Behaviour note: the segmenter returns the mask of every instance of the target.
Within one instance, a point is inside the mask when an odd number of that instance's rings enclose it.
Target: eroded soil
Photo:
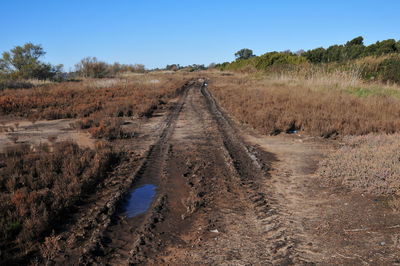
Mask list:
[[[142,142],[125,143],[142,151],[135,159],[122,165],[118,175],[110,178],[88,204],[84,205],[81,216],[77,215],[58,240],[56,264],[69,265],[232,265],[392,265],[399,262],[400,219],[385,204],[384,200],[353,193],[337,185],[327,184],[315,174],[320,159],[333,148],[332,142],[292,135],[284,135],[272,137],[259,136],[250,130],[243,129],[225,114],[214,100],[202,80],[188,85],[179,99],[152,124],[152,130],[142,134]],[[123,211],[123,204],[131,188],[145,184],[157,185],[157,194],[148,212],[132,218],[127,218]]]

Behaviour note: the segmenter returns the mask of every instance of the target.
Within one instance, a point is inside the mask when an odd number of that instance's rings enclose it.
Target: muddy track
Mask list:
[[[64,258],[56,262],[77,265],[158,265],[162,264],[177,265],[249,265],[266,265],[308,264],[306,257],[301,253],[302,241],[293,231],[283,218],[284,209],[279,206],[269,183],[269,166],[276,158],[272,155],[244,142],[234,122],[223,112],[207,89],[207,83],[202,80],[188,85],[183,89],[181,97],[164,121],[158,140],[151,146],[136,173],[115,187],[114,194],[109,194],[109,199],[102,202],[93,214],[92,222],[84,226],[84,235],[68,240],[75,243],[73,249],[64,252]],[[149,210],[145,213],[128,219],[122,210],[132,184],[136,187],[147,184],[157,185],[157,194]]]
[[[128,264],[132,257],[139,250],[139,246],[144,242],[143,232],[153,225],[153,223],[163,219],[162,215],[156,212],[163,209],[165,202],[165,195],[159,194],[152,207],[154,212],[149,212],[147,216],[137,218],[138,221],[132,220],[127,222],[124,215],[120,213],[121,208],[116,211],[113,215],[113,219],[100,238],[101,247],[96,252],[85,257],[84,264],[93,263],[97,263],[115,265]],[[134,175],[132,186],[137,186],[141,184],[151,183],[159,185],[167,157],[170,144],[169,140],[175,128],[178,116],[186,99],[188,90],[195,85],[191,83],[183,89],[182,94],[178,102],[167,117],[159,138],[157,142],[151,146],[142,164],[139,169]],[[125,202],[121,199],[120,206]]]
[[[277,206],[275,198],[271,197],[273,194],[267,180],[269,179],[269,164],[277,159],[274,155],[259,149],[244,142],[241,136],[241,132],[237,128],[235,124],[222,110],[209,92],[206,86],[202,86],[201,91],[206,100],[208,108],[217,123],[224,140],[224,146],[227,151],[243,187],[249,201],[253,206],[256,217],[256,222],[253,226],[259,226],[263,237],[260,244],[264,246],[265,253],[260,261],[256,262],[262,264],[310,264],[297,248],[300,241],[290,231],[290,226],[284,223],[279,206]]]
[[[245,130],[226,114],[210,93],[205,79],[199,79],[182,88],[179,99],[150,128],[157,132],[143,134],[142,141],[147,141],[146,152],[135,161],[135,167],[129,166],[133,161],[129,160],[104,183],[92,198],[92,204],[83,209],[81,216],[70,222],[71,226],[58,236],[58,254],[53,262],[58,265],[308,265],[367,264],[371,262],[387,262],[386,256],[379,254],[395,254],[395,245],[374,247],[376,241],[361,237],[350,236],[340,226],[354,227],[354,213],[361,213],[359,228],[375,214],[372,224],[380,222],[383,216],[393,217],[389,212],[373,209],[363,198],[361,206],[349,207],[355,196],[321,186],[321,180],[314,174],[319,160],[327,147],[324,142],[312,141],[306,143],[298,136],[262,137]],[[129,219],[125,212],[125,207],[135,189],[150,184],[156,187],[156,194],[147,210]],[[387,243],[393,235],[381,232],[379,243]],[[386,226],[397,230],[397,217]],[[342,243],[349,243],[357,248],[348,251]],[[349,215],[338,218],[338,211]],[[130,143],[136,147],[138,138]],[[396,261],[397,255],[393,255],[390,261]],[[375,265],[391,265],[384,263],[375,263]],[[330,217],[336,217],[332,225]],[[326,199],[328,193],[333,200]]]
[[[273,198],[269,197],[265,182],[268,178],[268,164],[274,160],[274,156],[245,144],[234,124],[221,110],[209,92],[205,82],[189,88],[187,98],[177,121],[177,126],[169,141],[169,149],[166,161],[162,170],[163,174],[159,198],[152,213],[140,235],[140,239],[130,253],[130,264],[148,264],[157,265],[161,264],[182,265],[205,264],[307,264],[307,261],[297,249],[300,240],[294,238],[289,227],[281,221],[280,209],[276,205]],[[153,223],[155,215],[157,223]]]
[[[56,253],[57,253],[51,261],[48,261],[49,264],[54,263],[58,265],[84,265],[96,263],[94,259],[99,255],[104,255],[104,242],[106,230],[114,223],[120,208],[121,203],[125,200],[132,186],[136,183],[140,182],[141,178],[145,174],[149,175],[150,171],[154,175],[157,168],[152,166],[161,164],[165,148],[164,143],[170,133],[173,129],[174,122],[181,109],[187,93],[187,87],[192,86],[194,82],[190,81],[178,91],[179,101],[171,105],[171,109],[155,131],[160,132],[155,143],[149,146],[142,159],[138,163],[134,162],[138,159],[129,160],[116,170],[104,183],[100,185],[96,194],[89,199],[80,213],[66,221],[65,229],[66,231],[57,236]],[[136,165],[134,173],[131,172],[132,167],[125,165],[133,163]]]

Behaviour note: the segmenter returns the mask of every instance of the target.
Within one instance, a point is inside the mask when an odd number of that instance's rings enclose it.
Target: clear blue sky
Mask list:
[[[0,5],[0,51],[2,52],[27,42],[42,44],[47,54],[43,60],[54,64],[63,63],[67,71],[84,56],[94,56],[107,62],[134,63],[144,63],[148,68],[162,67],[167,64],[178,63],[182,65],[229,61],[234,59],[233,53],[242,48],[250,48],[257,54],[273,51],[308,49],[344,42],[360,35],[364,36],[366,44],[389,38],[400,39],[400,0],[303,0],[257,1],[213,0],[194,1],[186,0],[107,0],[1,0]]]

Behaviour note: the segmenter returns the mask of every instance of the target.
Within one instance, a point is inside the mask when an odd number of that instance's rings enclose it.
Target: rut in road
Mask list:
[[[142,141],[139,146],[138,139],[126,140],[130,150],[139,147],[141,154],[128,159],[118,171],[105,181],[88,202],[57,238],[57,255],[52,262],[56,265],[316,265],[352,265],[356,264],[391,265],[398,263],[398,242],[392,240],[398,229],[398,217],[379,203],[370,204],[370,199],[361,195],[350,194],[341,187],[326,187],[315,171],[319,159],[332,147],[324,141],[307,140],[301,136],[288,136],[273,137],[261,136],[239,126],[221,109],[208,90],[204,79],[187,83],[181,90],[179,100],[170,102],[163,112],[151,119],[140,136]],[[146,184],[157,185],[157,194],[148,211],[132,218],[126,218],[121,208],[132,184],[136,187]],[[342,228],[375,228],[370,232],[347,231]]]
[[[186,135],[176,132],[172,138],[175,146],[192,147],[190,155],[186,152],[188,158],[194,157],[193,164],[199,167],[193,172],[187,182],[191,183],[195,180],[200,180],[197,189],[202,191],[203,205],[194,216],[190,229],[181,232],[180,237],[184,242],[169,245],[162,256],[158,256],[154,263],[187,264],[239,264],[308,264],[306,257],[298,250],[300,239],[295,239],[291,228],[282,221],[279,208],[275,203],[275,199],[268,196],[270,188],[265,186],[265,181],[268,177],[268,163],[275,159],[273,155],[260,151],[256,148],[246,145],[241,138],[232,121],[224,114],[208,91],[205,85],[190,92],[177,126],[183,128]]]
[[[185,85],[178,90],[178,101],[173,101],[166,106],[170,110],[164,109],[155,114],[161,117],[155,118],[156,123],[152,122],[146,124],[148,128],[143,129],[140,137],[141,143],[136,143],[138,139],[134,139],[133,143],[127,143],[127,150],[129,151],[136,147],[138,148],[138,154],[143,154],[139,158],[135,156],[118,166],[118,170],[109,177],[98,188],[95,195],[82,205],[81,210],[66,223],[66,229],[57,238],[57,242],[54,247],[55,255],[54,259],[47,262],[58,265],[78,265],[101,264],[107,259],[113,256],[118,257],[122,261],[129,259],[129,254],[125,254],[125,259],[121,259],[121,254],[117,254],[113,251],[123,251],[120,244],[113,242],[118,248],[109,252],[110,248],[108,234],[109,229],[120,222],[126,225],[126,222],[120,214],[120,207],[130,190],[133,184],[140,183],[141,179],[148,179],[141,177],[158,176],[167,148],[164,144],[173,129],[174,124],[182,106],[187,93],[187,87],[195,84],[189,80]],[[132,239],[134,239],[134,231],[124,234],[131,238],[125,243],[132,245]],[[126,228],[124,228],[118,232],[124,232]],[[140,224],[136,222],[136,228]],[[159,115],[166,112],[166,115]],[[131,226],[128,230],[133,230]],[[113,238],[115,241],[119,238]]]
[[[112,216],[112,221],[104,231],[100,233],[99,244],[94,251],[84,252],[79,261],[80,264],[107,264],[114,265],[127,264],[135,252],[135,248],[143,241],[141,237],[143,230],[158,218],[152,217],[160,215],[153,215],[150,211],[150,217],[141,215],[139,217],[127,220],[124,214],[120,212],[123,206],[119,206],[116,213]],[[137,186],[143,183],[150,183],[159,185],[169,147],[169,139],[175,127],[177,118],[181,110],[187,95],[188,89],[195,84],[190,81],[183,89],[179,100],[175,105],[162,124],[163,128],[157,142],[153,145],[151,145],[142,164],[134,175],[132,184]],[[161,208],[165,198],[162,194],[156,201],[154,208]],[[124,201],[119,203],[122,205]]]
[[[300,239],[295,239],[291,228],[282,221],[279,208],[269,194],[264,182],[268,177],[268,164],[274,157],[244,143],[234,125],[220,109],[208,91],[204,82],[200,81],[187,87],[182,98],[170,116],[158,142],[153,146],[137,175],[138,182],[158,185],[157,196],[151,208],[146,214],[129,219],[117,213],[113,217],[113,221],[101,235],[99,247],[93,252],[84,255],[81,264],[96,264],[115,265],[138,264],[158,265],[162,264],[181,265],[205,264],[209,265],[222,264],[237,265],[258,264],[306,264],[307,260],[299,250]]]

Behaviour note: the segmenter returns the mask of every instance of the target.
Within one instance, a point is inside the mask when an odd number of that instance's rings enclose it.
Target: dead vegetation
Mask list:
[[[112,166],[118,162],[120,154],[112,150],[110,146],[100,142],[95,150],[79,148],[76,144],[69,142],[59,142],[52,145],[42,145],[34,147],[27,145],[20,145],[9,149],[4,153],[0,154],[1,161],[0,172],[0,209],[1,251],[1,260],[6,262],[23,254],[27,255],[38,247],[40,240],[50,232],[82,197],[93,192],[97,184],[106,177]]]
[[[323,177],[358,192],[376,196],[389,197],[389,203],[393,208],[400,210],[399,152],[400,112],[400,90],[397,85],[375,82],[366,82],[362,80],[357,72],[343,71],[326,72],[317,69],[306,74],[302,73],[277,73],[237,74],[228,77],[220,76],[211,80],[210,89],[223,107],[239,121],[249,125],[264,134],[277,134],[281,132],[291,133],[297,131],[313,136],[336,137],[341,143],[340,147],[326,158],[320,165],[319,174]]]
[[[393,208],[400,210],[400,203],[399,199],[400,193],[400,167],[399,163],[400,157],[400,138],[399,134],[387,135],[375,135],[372,134],[363,136],[348,136],[344,138],[341,147],[337,150],[329,154],[327,158],[322,161],[319,170],[320,175],[330,179],[354,190],[378,196],[390,196],[394,198],[390,202]]]
[[[82,82],[66,82],[33,89],[7,90],[0,91],[0,115],[6,115],[10,114],[35,119],[50,119],[73,118],[87,117],[95,113],[103,112],[102,114],[113,117],[129,116],[136,115],[141,116],[150,114],[152,109],[156,107],[160,101],[175,96],[176,90],[185,84],[186,80],[183,76],[146,76],[142,75],[134,79],[121,79],[114,82],[110,82],[106,80],[89,80]]]
[[[241,122],[250,125],[264,134],[274,134],[299,130],[311,135],[327,137],[339,135],[361,135],[373,132],[392,133],[400,131],[400,122],[399,118],[400,110],[399,99],[392,95],[400,92],[397,87],[389,88],[384,87],[377,89],[377,84],[368,85],[353,79],[353,75],[348,76],[337,73],[330,76],[322,73],[322,75],[309,77],[298,78],[291,76],[283,76],[247,75],[221,76],[211,81],[210,89],[223,107],[227,110]],[[357,91],[353,85],[359,86]]]
[[[35,122],[40,119],[54,120],[64,118],[77,118],[71,125],[77,129],[87,131],[95,138],[100,139],[93,149],[82,147],[70,141],[59,140],[57,135],[47,136],[48,144],[33,145],[29,142],[19,144],[17,135],[10,135],[15,146],[4,148],[0,156],[0,264],[14,263],[19,262],[23,263],[33,253],[41,252],[41,258],[50,262],[55,255],[52,248],[53,236],[52,231],[63,224],[63,220],[71,214],[79,203],[96,191],[96,186],[108,176],[110,171],[116,166],[125,153],[107,140],[131,138],[133,132],[125,130],[124,123],[128,117],[140,119],[151,116],[153,112],[178,95],[181,89],[190,78],[183,74],[170,75],[164,74],[151,74],[143,75],[138,74],[122,78],[110,79],[89,79],[78,82],[67,82],[26,89],[4,90],[0,92],[0,114],[4,121],[19,121],[25,118]],[[18,128],[19,122],[7,128],[7,132]]]
[[[131,133],[123,131],[121,126],[123,122],[120,117],[149,117],[159,107],[163,105],[172,98],[176,97],[179,90],[189,80],[184,74],[178,75],[156,74],[140,75],[136,74],[125,78],[105,79],[90,79],[79,82],[67,82],[29,89],[9,90],[0,91],[0,116],[12,115],[27,118],[33,121],[40,119],[46,119],[50,120],[68,118],[79,118],[73,127],[88,130],[94,138],[105,138],[109,140],[129,137]]]

